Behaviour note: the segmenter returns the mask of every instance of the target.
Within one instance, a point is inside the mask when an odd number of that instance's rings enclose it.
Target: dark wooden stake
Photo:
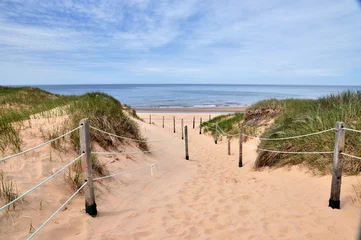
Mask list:
[[[344,152],[345,132],[343,128],[344,128],[344,124],[341,122],[337,122],[336,125],[336,131],[335,144],[333,160],[332,180],[331,187],[331,192],[329,202],[329,207],[333,208],[334,209],[340,209],[340,199],[341,187],[341,183],[343,164],[343,157],[342,153]]]
[[[176,132],[175,125],[175,117],[173,117],[173,126],[174,134]]]
[[[188,144],[188,133],[187,126],[184,127],[185,139],[185,156],[186,160],[189,160]]]
[[[162,128],[164,128],[164,117],[163,115]]]
[[[216,123],[216,127],[215,138],[215,144],[217,144],[218,140],[218,123]]]
[[[151,113],[149,116],[149,124],[151,124]]]
[[[195,117],[193,117],[193,130],[195,127]]]
[[[93,181],[92,165],[91,156],[90,130],[89,129],[89,121],[87,118],[81,120],[80,123],[81,128],[80,129],[80,149],[82,154],[84,154],[81,159],[83,172],[84,181],[88,183],[84,186],[85,208],[87,213],[92,216],[97,216],[97,206],[95,200]]]
[[[242,167],[243,166],[242,151],[243,145],[242,147],[243,143],[243,135],[240,131],[239,142],[239,167]]]
[[[183,123],[183,119],[181,119],[181,127],[182,141],[184,138],[184,132]]]
[[[200,123],[199,130],[199,134],[202,134],[202,118],[200,118]]]

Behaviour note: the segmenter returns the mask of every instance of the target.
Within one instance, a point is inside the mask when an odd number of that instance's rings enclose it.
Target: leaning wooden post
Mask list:
[[[243,143],[243,135],[240,131],[239,142],[239,167],[242,167],[243,165],[242,153]]]
[[[200,118],[200,123],[199,130],[199,134],[203,133],[202,132],[202,118]]]
[[[92,216],[97,216],[97,206],[95,200],[94,188],[93,183],[92,165],[91,156],[91,145],[90,138],[89,121],[87,118],[81,120],[80,123],[81,128],[80,129],[80,146],[81,154],[83,154],[82,159],[81,157],[84,180],[84,181],[88,183],[84,186],[85,206],[86,212],[87,213]]]
[[[230,137],[228,137],[228,155],[231,155],[231,144]]]
[[[336,125],[336,130],[335,145],[333,159],[332,181],[331,188],[331,192],[329,202],[329,207],[333,208],[340,209],[340,203],[341,183],[342,174],[343,162],[343,157],[342,153],[344,152],[345,132],[343,128],[344,128],[344,124],[341,122],[337,122]]]
[[[193,130],[195,127],[195,117],[193,117]]]
[[[187,126],[184,127],[185,139],[185,156],[186,160],[189,160],[188,144],[188,133]]]
[[[181,135],[183,141],[184,138],[184,132],[183,123],[183,119],[181,119],[181,133],[182,137]]]
[[[215,138],[215,144],[217,144],[218,140],[218,123],[216,123],[216,127]]]
[[[163,115],[162,128],[164,128],[164,117]]]
[[[175,117],[173,117],[173,126],[174,134],[176,132],[175,127]]]

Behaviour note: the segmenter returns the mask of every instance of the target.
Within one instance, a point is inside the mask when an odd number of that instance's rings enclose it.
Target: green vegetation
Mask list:
[[[241,124],[244,118],[244,114],[242,113],[236,113],[234,114],[220,115],[214,118],[209,121],[202,123],[202,129],[203,127],[205,133],[209,133],[213,136],[215,136],[216,130],[216,122],[220,128],[224,131],[232,135],[238,133],[240,129]]]
[[[20,151],[21,141],[19,137],[19,126],[22,126],[24,120],[27,120],[35,114],[41,117],[49,117],[67,114],[71,118],[61,129],[65,131],[77,127],[81,118],[89,118],[90,124],[93,126],[109,132],[131,138],[143,139],[140,133],[139,126],[130,116],[138,118],[134,110],[128,106],[123,107],[119,101],[112,97],[103,93],[88,93],[81,96],[65,96],[52,94],[37,88],[24,87],[18,88],[4,87],[0,87],[0,151],[3,152],[8,148],[15,152]],[[99,145],[105,148],[114,147],[123,140],[112,138],[105,134],[101,134],[91,130],[91,135],[92,141],[98,142]],[[71,136],[73,146],[78,150],[79,144],[79,136],[78,132],[74,132]],[[147,149],[147,145],[141,142],[138,146],[142,149]],[[59,148],[58,143],[54,143],[54,148]],[[53,109],[57,111],[48,111]],[[48,139],[53,136],[47,136]]]
[[[269,100],[260,102],[251,107],[247,112],[250,117],[253,113],[260,109],[272,109],[269,113],[273,113],[275,117],[274,123],[262,135],[262,137],[269,138],[275,138],[302,135],[328,129],[335,127],[337,121],[343,121],[346,127],[358,129],[361,129],[361,91],[354,92],[350,91],[346,91],[336,95],[331,95],[315,100],[298,100],[294,99],[280,100]],[[266,152],[260,152],[255,164],[255,168],[261,168],[265,166],[279,166],[305,164],[318,173],[325,173],[330,172],[332,164],[332,154],[322,155],[300,155],[282,154]],[[259,147],[262,148],[284,151],[293,151],[297,152],[306,151],[310,152],[317,151],[333,151],[335,134],[334,132],[329,132],[318,135],[282,141],[262,141]],[[361,138],[361,134],[346,132],[345,141],[345,152],[357,156],[361,156],[361,150],[360,146]],[[351,158],[345,157],[344,164],[344,172],[348,174],[358,174],[361,170],[361,161]]]
[[[14,182],[8,179],[8,178],[2,170],[0,172],[0,199],[4,199],[6,204],[12,201],[18,197],[19,195],[18,190],[17,192],[16,186]],[[15,211],[16,203],[14,203],[8,207],[9,210],[12,205],[13,209]]]

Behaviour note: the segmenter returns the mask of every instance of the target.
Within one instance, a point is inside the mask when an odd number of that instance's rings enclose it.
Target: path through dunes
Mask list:
[[[190,155],[191,161],[187,162],[183,157],[183,149],[180,150],[180,157],[165,164],[160,164],[160,172],[156,172],[154,177],[149,176],[148,170],[140,181],[125,188],[112,188],[114,198],[97,200],[100,214],[97,218],[87,220],[88,227],[87,238],[92,239],[354,239],[358,230],[360,204],[351,202],[351,198],[354,194],[351,184],[357,181],[356,177],[344,177],[342,187],[341,210],[334,210],[327,207],[330,188],[330,176],[322,177],[314,177],[297,169],[286,170],[282,169],[270,171],[256,172],[251,169],[257,154],[252,150],[244,149],[244,161],[245,165],[242,169],[237,167],[238,154],[236,141],[232,143],[232,156],[227,156],[227,145],[224,141],[216,146],[208,135],[199,135],[197,130],[190,129]],[[171,134],[171,128],[163,130],[158,126],[144,124],[145,131],[152,134],[166,132]]]

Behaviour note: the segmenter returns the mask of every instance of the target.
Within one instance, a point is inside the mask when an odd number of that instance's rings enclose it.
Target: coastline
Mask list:
[[[161,108],[155,107],[136,107],[132,108],[134,109],[139,113],[203,113],[203,114],[207,113],[211,113],[215,114],[220,113],[224,114],[225,113],[233,113],[242,112],[242,113],[246,111],[247,107],[188,107],[178,107]]]

